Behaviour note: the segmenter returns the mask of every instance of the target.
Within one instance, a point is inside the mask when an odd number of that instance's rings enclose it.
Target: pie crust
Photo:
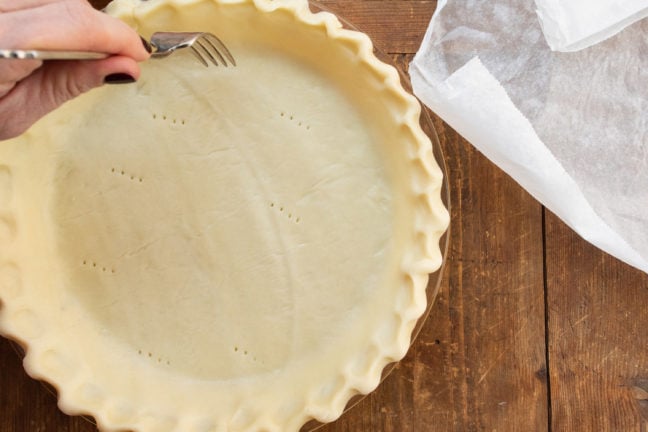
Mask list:
[[[148,2],[117,0],[106,9],[147,37],[155,31],[209,31],[222,38],[237,59],[237,68],[204,68],[187,53],[145,63],[138,84],[95,89],[47,116],[21,137],[0,145],[0,332],[26,347],[25,368],[32,377],[50,382],[58,391],[60,408],[68,414],[92,414],[102,431],[296,431],[312,418],[324,423],[338,418],[353,395],[370,393],[379,383],[384,366],[405,356],[416,321],[425,313],[427,276],[442,264],[438,241],[447,228],[448,214],[440,198],[442,174],[433,157],[431,143],[419,126],[420,104],[401,87],[397,70],[377,60],[365,34],[345,30],[331,13],[311,13],[306,2],[259,0],[184,0]]]

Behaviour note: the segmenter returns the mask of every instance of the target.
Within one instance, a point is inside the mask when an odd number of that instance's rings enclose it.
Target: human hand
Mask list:
[[[0,59],[0,140],[17,136],[26,130],[37,120],[65,102],[95,87],[108,83],[133,82],[140,76],[140,69],[137,62],[147,59],[149,54],[138,34],[124,23],[92,8],[86,0],[0,0],[0,49],[38,49],[110,52],[110,57],[101,60],[67,61],[52,61]]]

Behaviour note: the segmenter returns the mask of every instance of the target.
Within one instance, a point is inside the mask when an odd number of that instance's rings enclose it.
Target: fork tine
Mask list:
[[[210,33],[204,32],[155,32],[151,37],[150,43],[153,49],[152,58],[162,58],[170,55],[176,51],[185,48],[190,48],[193,55],[207,68],[210,62],[217,66],[221,64],[225,66],[237,66],[234,58],[228,49],[219,38]]]
[[[236,61],[227,47],[218,37],[210,33],[208,33],[203,36],[216,50],[219,54],[223,53],[233,66],[236,66]],[[228,65],[225,63],[226,67]]]
[[[223,66],[227,67],[228,66],[225,59],[216,46],[207,38],[203,36],[197,40],[197,41],[210,56],[214,64],[218,65],[216,58],[212,55],[214,54],[217,56]]]
[[[195,41],[195,44],[199,46],[202,49],[203,55],[204,53],[215,66],[218,66],[218,62],[214,54],[211,49],[210,51],[209,46],[207,46],[202,42],[202,38],[200,38]],[[223,60],[221,55],[216,52],[216,53],[221,59],[222,60]]]
[[[194,45],[190,45],[191,51],[205,67],[208,67],[209,66],[203,56]]]

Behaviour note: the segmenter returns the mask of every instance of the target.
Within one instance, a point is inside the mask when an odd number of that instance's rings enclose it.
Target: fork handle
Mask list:
[[[44,50],[26,50],[4,49],[0,49],[0,59],[32,60],[30,59],[41,60],[79,60],[102,59],[109,57],[109,54],[97,52],[79,51],[66,51]]]

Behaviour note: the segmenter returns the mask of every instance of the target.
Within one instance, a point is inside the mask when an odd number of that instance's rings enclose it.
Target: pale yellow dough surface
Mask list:
[[[439,198],[440,174],[425,136],[418,128],[418,103],[399,88],[397,72],[377,62],[370,54],[371,46],[363,35],[341,30],[333,16],[311,15],[301,3],[252,1],[216,2],[206,0],[148,4],[121,0],[108,9],[147,36],[157,30],[206,30],[220,35],[238,61],[235,68],[204,68],[188,54],[145,63],[138,84],[94,90],[51,114],[25,135],[0,147],[0,297],[5,305],[0,316],[0,329],[29,346],[26,367],[32,375],[47,379],[60,389],[61,407],[69,413],[89,412],[104,430],[169,431],[292,431],[313,417],[326,422],[338,417],[353,393],[370,391],[377,385],[382,367],[406,354],[413,326],[425,309],[426,275],[440,265],[438,239],[447,226],[447,215]]]

